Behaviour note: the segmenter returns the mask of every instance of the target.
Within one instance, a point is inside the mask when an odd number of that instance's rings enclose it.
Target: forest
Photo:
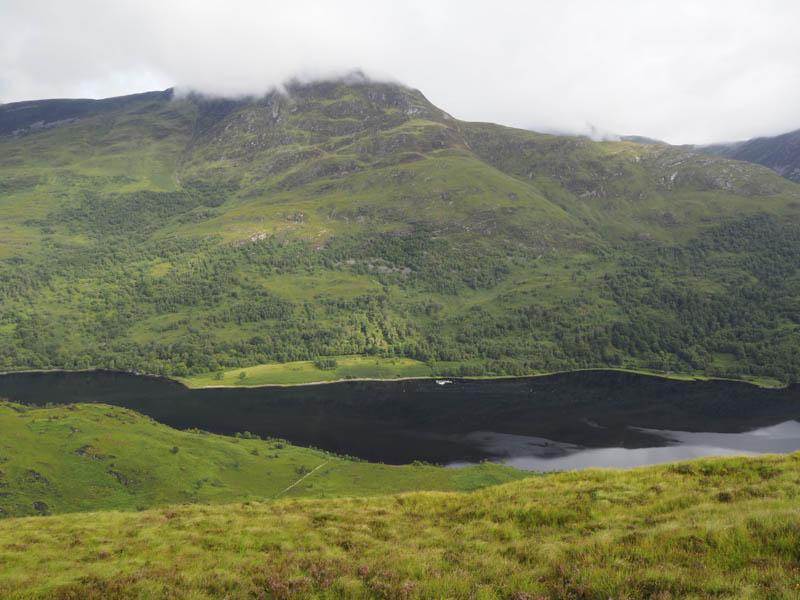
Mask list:
[[[682,249],[639,244],[595,254],[584,268],[554,257],[539,259],[530,252],[482,244],[481,240],[437,240],[423,225],[397,234],[341,236],[322,248],[272,237],[243,244],[218,244],[215,240],[155,239],[144,236],[149,224],[201,201],[185,193],[139,194],[106,210],[93,210],[91,197],[82,208],[53,214],[39,223],[43,230],[56,225],[93,228],[97,243],[84,247],[45,242],[46,252],[36,260],[5,260],[0,275],[0,300],[3,304],[0,367],[6,370],[25,367],[76,369],[96,367],[180,376],[261,363],[312,360],[354,354],[413,358],[430,364],[443,375],[512,375],[606,366],[729,377],[768,376],[790,384],[800,370],[798,347],[800,280],[795,257],[800,255],[800,229],[790,220],[760,215],[709,229]],[[293,276],[316,278],[370,276],[380,291],[340,297],[327,294],[323,286],[301,301],[265,288],[263,282]],[[545,295],[534,289],[501,294],[491,302],[455,312],[450,305],[461,295],[492,291],[529,265],[549,271],[547,287],[575,287],[576,293]],[[72,310],[63,316],[45,308],[31,309],[43,295]],[[151,323],[149,339],[137,340],[132,331],[141,322]],[[152,272],[153,261],[171,265],[165,274]],[[703,286],[712,272],[716,291]],[[604,273],[590,281],[590,269]],[[718,356],[729,357],[729,364],[719,364]]]

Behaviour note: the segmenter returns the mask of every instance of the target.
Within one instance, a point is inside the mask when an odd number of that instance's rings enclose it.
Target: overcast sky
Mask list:
[[[457,117],[542,130],[586,132],[592,125],[601,131],[651,136],[675,143],[704,143],[776,134],[800,128],[800,3],[796,0],[657,0],[481,0],[363,0],[224,0],[0,0],[0,103],[52,97],[104,97],[176,86],[225,95],[262,92],[294,75],[327,76],[360,68],[371,77],[396,80],[419,89],[435,104]]]

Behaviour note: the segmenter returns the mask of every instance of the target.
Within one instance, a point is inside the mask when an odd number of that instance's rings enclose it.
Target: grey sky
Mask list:
[[[0,0],[0,102],[56,97],[105,97],[178,85],[214,93],[233,94],[262,92],[294,75],[325,76],[360,68],[372,77],[398,80],[421,90],[433,102],[458,118],[493,122],[542,130],[587,131],[591,124],[606,132],[647,135],[675,143],[724,141],[780,133],[800,127],[800,3],[795,0],[695,0],[531,0],[527,1],[409,0],[394,2],[375,0],[208,1],[193,0]]]

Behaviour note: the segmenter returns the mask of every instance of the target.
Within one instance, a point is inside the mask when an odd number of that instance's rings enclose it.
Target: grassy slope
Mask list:
[[[267,441],[219,436],[203,432],[179,432],[126,409],[102,405],[74,405],[66,407],[35,409],[7,402],[0,404],[0,517],[93,510],[131,510],[182,502],[229,502],[249,500],[267,500],[276,496],[305,497],[363,496],[410,490],[469,490],[530,475],[510,468],[488,464],[462,471],[429,466],[393,466],[341,459],[317,450],[296,447],[281,441]],[[319,469],[288,492],[280,493],[319,465]]]
[[[797,336],[800,277],[791,254],[797,243],[800,188],[761,168],[669,147],[593,142],[450,119],[415,92],[394,86],[329,84],[292,89],[292,96],[233,103],[144,96],[69,125],[21,137],[0,139],[0,261],[0,368],[115,366],[182,376],[332,355],[400,356],[451,365],[457,374],[509,374],[604,366],[669,370],[728,376],[770,376],[787,382],[800,364]],[[279,309],[261,311],[266,295]],[[712,237],[710,230],[743,223]]]
[[[704,459],[627,471],[591,470],[538,477],[469,493],[415,493],[366,499],[284,501],[272,504],[247,503],[225,506],[179,506],[137,513],[107,512],[0,521],[0,557],[4,570],[0,593],[5,598],[341,598],[465,598],[496,599],[581,598],[795,598],[800,587],[800,503],[800,453],[788,456]]]
[[[429,366],[413,359],[401,358],[386,359],[356,356],[340,356],[335,358],[337,366],[331,369],[319,369],[310,361],[302,361],[256,365],[247,368],[223,371],[222,375],[207,373],[180,380],[190,387],[196,388],[213,386],[244,387],[266,385],[286,385],[336,381],[346,379],[392,379],[422,377],[429,377],[433,374]]]

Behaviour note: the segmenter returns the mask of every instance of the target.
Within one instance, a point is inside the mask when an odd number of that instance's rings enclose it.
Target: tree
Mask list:
[[[318,358],[313,361],[313,365],[318,369],[323,370],[332,370],[337,368],[338,364],[337,360],[333,358]]]

